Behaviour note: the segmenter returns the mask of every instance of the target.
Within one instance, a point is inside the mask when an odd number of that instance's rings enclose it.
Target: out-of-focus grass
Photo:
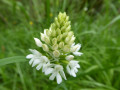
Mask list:
[[[120,1],[106,0],[101,0],[98,3],[97,0],[90,2],[86,0],[86,2],[77,0],[72,1],[64,0],[59,1],[55,0],[48,1],[50,0],[43,1],[37,0],[29,0],[19,1],[11,0],[13,1],[7,0],[1,0],[0,3],[0,58],[3,58],[13,56],[24,56],[29,53],[28,48],[37,48],[34,42],[33,37],[39,37],[39,33],[43,31],[44,28],[48,28],[50,24],[59,11],[66,11],[70,18],[72,25],[72,30],[74,31],[76,38],[76,42],[79,42],[83,45],[81,50],[84,54],[81,57],[77,58],[80,62],[81,68],[77,74],[76,78],[67,75],[67,81],[62,81],[64,82],[57,86],[56,82],[48,80],[49,76],[45,76],[42,72],[35,69],[28,65],[28,62],[24,62],[12,64],[7,65],[0,68],[0,90],[64,90],[62,89],[69,90],[94,90],[92,89],[99,90],[120,90],[120,22],[119,7]],[[86,12],[86,7],[88,9]]]

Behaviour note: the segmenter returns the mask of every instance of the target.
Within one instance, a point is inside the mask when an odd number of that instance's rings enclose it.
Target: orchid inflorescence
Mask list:
[[[57,83],[60,84],[62,82],[62,78],[64,78],[66,81],[66,76],[64,70],[65,68],[67,72],[70,76],[76,77],[76,73],[78,72],[78,68],[80,68],[79,61],[74,60],[74,56],[80,56],[83,54],[80,52],[78,52],[81,47],[81,44],[74,44],[75,38],[73,31],[71,31],[71,27],[69,19],[69,15],[68,17],[65,12],[63,13],[60,12],[58,16],[59,17],[55,17],[54,23],[52,23],[49,29],[45,29],[44,32],[45,33],[41,33],[40,32],[41,40],[37,38],[34,38],[35,42],[38,47],[42,48],[42,50],[44,51],[40,52],[37,50],[33,49],[29,49],[32,54],[27,55],[26,58],[29,59],[30,59],[29,64],[33,66],[32,67],[36,66],[36,69],[39,70],[42,68],[42,73],[43,71],[45,75],[51,74],[52,75],[48,78],[51,80],[54,80],[56,76]]]

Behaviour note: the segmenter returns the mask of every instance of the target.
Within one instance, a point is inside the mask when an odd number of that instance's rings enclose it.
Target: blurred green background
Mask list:
[[[81,52],[85,53],[77,59],[80,61],[81,68],[80,68],[76,78],[67,75],[67,80],[62,82],[60,85],[57,85],[56,81],[49,81],[49,76],[45,76],[41,71],[37,71],[36,69],[31,67],[27,62],[25,62],[10,64],[0,67],[0,90],[120,90],[120,0],[0,0],[0,59],[13,56],[25,56],[29,53],[28,48],[37,48],[34,42],[33,37],[39,38],[41,33],[45,28],[49,28],[51,22],[53,22],[55,16],[57,16],[59,12],[66,12],[70,17],[71,22],[72,26],[72,30],[74,31],[76,38],[76,43],[81,42],[82,46]]]

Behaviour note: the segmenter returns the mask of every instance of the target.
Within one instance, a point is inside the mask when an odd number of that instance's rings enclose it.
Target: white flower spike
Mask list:
[[[80,52],[79,51],[81,47],[81,43],[80,45],[79,43],[75,45],[75,37],[73,31],[71,31],[71,25],[69,20],[69,16],[67,16],[65,12],[63,13],[60,12],[58,16],[58,17],[55,18],[54,23],[52,23],[49,29],[44,29],[44,33],[40,33],[40,39],[36,38],[34,38],[35,42],[38,47],[38,48],[42,48],[41,52],[34,49],[30,49],[30,51],[32,54],[27,55],[26,58],[31,60],[29,62],[29,63],[32,67],[36,67],[37,71],[38,70],[42,69],[42,72],[46,75],[50,75],[49,79],[52,80],[54,80],[56,78],[58,84],[60,84],[62,81],[62,77],[65,80],[67,80],[66,77],[64,70],[65,69],[67,69],[68,74],[69,74],[74,77],[76,77],[76,73],[78,72],[78,68],[80,68],[80,65],[77,63],[80,61],[74,60],[73,60],[75,56],[80,56],[83,54]],[[41,50],[41,49],[37,49],[40,50]]]

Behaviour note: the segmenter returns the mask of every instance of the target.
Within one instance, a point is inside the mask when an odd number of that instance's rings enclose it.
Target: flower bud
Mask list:
[[[54,30],[53,29],[51,34],[53,37],[56,36],[56,31]]]
[[[61,20],[61,17],[62,13],[60,11],[58,16],[59,20]]]
[[[57,50],[58,48],[58,44],[56,44],[52,46],[53,51],[54,50]]]
[[[38,47],[42,47],[42,43],[38,38],[34,38],[35,42]]]
[[[66,28],[66,32],[70,31],[71,27],[70,25]]]
[[[59,35],[61,34],[61,30],[58,28],[57,27],[56,34]]]
[[[46,34],[47,36],[51,36],[51,31],[47,29],[46,32]]]
[[[74,42],[75,38],[73,35],[69,42],[70,47]]]
[[[51,30],[55,30],[56,29],[56,25],[54,24],[55,23],[51,24],[51,28],[50,26]]]
[[[50,42],[50,40],[46,35],[44,39],[45,43],[49,44]]]
[[[65,45],[63,49],[64,52],[69,52],[70,48],[68,45]]]
[[[49,50],[48,46],[45,44],[43,44],[42,47],[44,51],[48,52]]]
[[[43,33],[39,33],[41,34],[41,40],[44,41],[45,35]]]
[[[73,60],[74,56],[73,55],[69,55],[64,58],[67,60]]]
[[[53,51],[53,55],[56,57],[59,57],[60,56],[60,52],[58,50],[54,50],[56,51]]]
[[[65,38],[67,36],[68,32],[64,33],[63,33],[62,37]]]
[[[64,42],[60,42],[59,45],[60,48],[63,48],[64,46]]]
[[[71,46],[74,42],[71,41],[67,44]]]
[[[66,17],[66,13],[65,12],[62,14],[62,18],[65,20]]]
[[[71,30],[69,33],[68,31],[68,36],[71,36],[69,37],[73,36],[73,32]]]
[[[65,26],[68,27],[69,26],[71,22],[69,21],[65,23]]]
[[[55,38],[53,38],[52,41],[53,44],[57,44],[57,39]]]
[[[63,32],[67,30],[65,29],[68,27],[64,26],[61,28],[62,33]]]
[[[62,34],[57,37],[57,41],[60,41],[62,38]]]
[[[60,27],[57,17],[55,19],[55,24],[58,26],[56,27]]]
[[[67,16],[65,21],[67,22],[69,20],[69,16]]]
[[[62,13],[60,12],[58,16],[58,19],[59,23],[62,23],[63,19],[62,21],[63,17],[62,19]]]
[[[70,39],[70,37],[69,36],[65,38],[65,43],[69,43]]]

